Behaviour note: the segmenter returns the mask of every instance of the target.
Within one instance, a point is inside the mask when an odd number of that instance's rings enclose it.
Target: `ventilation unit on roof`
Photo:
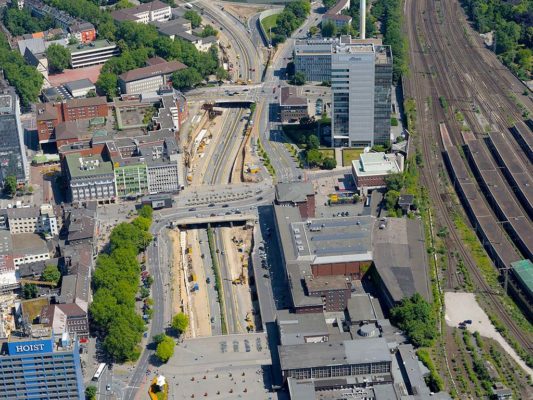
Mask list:
[[[322,229],[322,227],[320,226],[314,226],[310,228],[310,231],[313,232],[321,231]]]
[[[295,234],[299,234],[300,232],[299,228],[294,228],[293,231]]]
[[[304,247],[302,246],[298,246],[298,250],[301,251],[305,250],[304,249]]]

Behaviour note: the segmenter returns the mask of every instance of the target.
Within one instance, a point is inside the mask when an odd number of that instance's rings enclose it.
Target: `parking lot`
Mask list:
[[[269,393],[271,357],[266,336],[262,334],[243,334],[190,339],[186,340],[175,349],[175,353],[168,363],[159,368],[159,373],[165,376],[169,385],[169,399],[211,398],[224,399],[250,398],[257,399],[271,399],[276,398],[273,393]]]

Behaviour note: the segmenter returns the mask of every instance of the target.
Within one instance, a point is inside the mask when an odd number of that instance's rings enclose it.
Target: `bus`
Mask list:
[[[107,365],[105,364],[107,363],[100,363],[92,379],[94,381],[98,381],[103,373]]]

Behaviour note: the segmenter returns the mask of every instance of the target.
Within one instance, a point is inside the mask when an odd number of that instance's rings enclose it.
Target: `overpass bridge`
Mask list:
[[[201,216],[181,218],[175,221],[171,221],[171,227],[184,227],[194,225],[196,226],[201,225],[233,223],[246,223],[251,222],[255,224],[258,218],[256,214],[233,214],[229,215],[221,215]]]

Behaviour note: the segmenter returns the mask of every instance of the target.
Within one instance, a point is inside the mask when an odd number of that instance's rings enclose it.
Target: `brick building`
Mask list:
[[[395,154],[387,154],[380,152],[378,153],[365,153],[361,154],[359,160],[352,160],[352,174],[358,191],[362,194],[366,195],[371,190],[378,189],[386,187],[385,178],[390,174],[399,173],[403,171],[404,160],[403,155],[399,153]]]

